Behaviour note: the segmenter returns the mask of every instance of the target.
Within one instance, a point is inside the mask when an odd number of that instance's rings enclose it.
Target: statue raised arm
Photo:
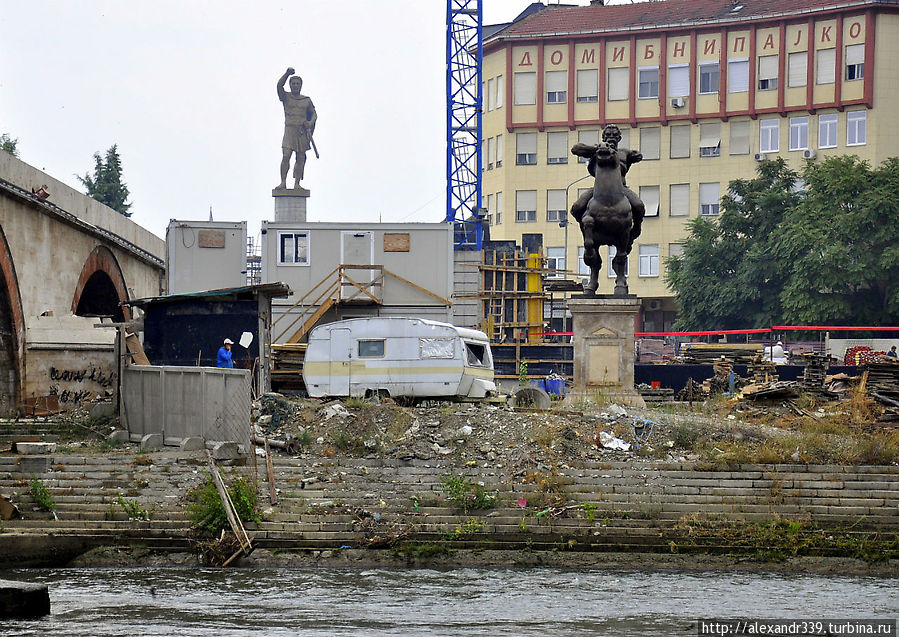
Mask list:
[[[291,156],[295,154],[294,177],[294,188],[299,188],[304,172],[306,153],[311,146],[318,157],[313,138],[317,117],[315,108],[310,98],[301,94],[303,80],[295,74],[294,68],[288,68],[277,82],[277,94],[284,108],[285,126],[282,142],[282,159],[280,169],[281,182],[277,188],[286,189],[286,180],[289,169]],[[284,85],[289,82],[290,91],[285,91]]]

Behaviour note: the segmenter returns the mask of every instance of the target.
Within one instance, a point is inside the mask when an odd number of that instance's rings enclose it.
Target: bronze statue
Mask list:
[[[640,235],[646,207],[636,194],[626,186],[625,176],[631,165],[642,160],[640,152],[617,147],[622,137],[620,131],[614,124],[604,127],[601,144],[591,145],[579,143],[572,147],[571,153],[588,159],[588,170],[595,179],[593,190],[584,193],[573,205],[570,212],[580,226],[584,239],[584,261],[591,271],[590,278],[585,288],[586,294],[594,295],[598,287],[598,276],[602,263],[598,248],[601,245],[615,245],[616,255],[611,261],[616,277],[614,296],[625,296],[628,292],[625,270],[627,257],[630,253],[635,239]]]
[[[280,169],[281,182],[278,188],[286,190],[286,180],[292,154],[296,154],[293,176],[295,181],[294,188],[299,188],[303,177],[307,151],[311,147],[318,158],[318,153],[313,137],[317,116],[314,106],[310,98],[301,94],[302,79],[294,74],[295,70],[289,67],[277,83],[277,94],[284,107],[285,127],[282,143],[282,159]],[[289,80],[290,92],[284,91],[284,84]]]

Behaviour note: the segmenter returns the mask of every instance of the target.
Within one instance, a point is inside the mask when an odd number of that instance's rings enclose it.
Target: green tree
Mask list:
[[[781,296],[786,322],[802,324],[853,324],[872,325],[895,324],[899,318],[899,158],[886,159],[876,170],[856,156],[838,156],[808,166],[802,174],[808,189],[803,205],[788,213],[778,233],[777,249],[789,266],[786,283]]]
[[[89,196],[128,217],[132,216],[129,210],[132,204],[126,201],[130,194],[128,187],[122,180],[122,165],[117,149],[117,145],[113,144],[106,152],[105,160],[99,153],[94,153],[95,166],[93,176],[87,174],[83,177],[76,175],[86,189]]]
[[[795,187],[799,175],[788,168],[784,160],[779,158],[758,165],[755,179],[733,181],[721,201],[722,213],[719,218],[697,218],[688,223],[689,234],[684,246],[684,256],[670,258],[667,263],[667,282],[677,296],[680,308],[679,316],[675,325],[676,329],[735,329],[779,324],[783,315],[780,298],[785,281],[783,273],[785,266],[783,255],[777,251],[777,230],[787,213],[799,205],[801,198]]]
[[[20,156],[17,148],[18,140],[17,138],[11,138],[9,134],[5,133],[0,134],[0,150],[7,152],[16,157]]]

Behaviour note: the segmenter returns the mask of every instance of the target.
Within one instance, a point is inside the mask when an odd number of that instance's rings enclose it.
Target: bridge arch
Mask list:
[[[25,323],[16,270],[3,228],[0,225],[0,415],[14,415],[22,399],[22,381],[24,369],[24,350]]]
[[[97,246],[87,258],[77,283],[72,305],[72,313],[82,316],[111,316],[118,322],[130,320],[130,309],[119,304],[129,299],[123,273],[115,256],[110,249],[104,246]]]

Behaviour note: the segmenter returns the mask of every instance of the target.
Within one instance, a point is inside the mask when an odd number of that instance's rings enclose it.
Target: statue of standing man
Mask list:
[[[296,76],[294,68],[288,68],[278,81],[277,88],[278,96],[284,107],[285,127],[282,143],[282,159],[280,169],[281,182],[278,189],[286,189],[286,181],[292,154],[296,154],[293,175],[295,181],[294,188],[299,188],[304,172],[306,153],[311,146],[318,158],[318,152],[312,137],[318,115],[310,98],[301,94],[302,78]],[[284,85],[289,79],[290,92],[285,92]]]

